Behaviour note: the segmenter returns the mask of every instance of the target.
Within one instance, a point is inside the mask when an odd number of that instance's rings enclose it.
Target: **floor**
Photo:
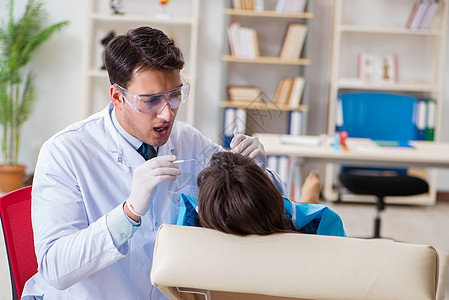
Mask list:
[[[391,238],[397,241],[431,245],[443,250],[449,252],[449,201],[438,201],[436,205],[429,207],[405,206],[388,206],[382,215],[382,224],[381,235]],[[375,213],[374,205],[368,204],[328,203],[325,203],[334,210],[342,217],[347,234],[352,237],[366,237],[371,235],[373,231],[373,221]],[[11,296],[9,276],[3,237],[1,235],[0,240],[0,300],[10,300]],[[445,298],[449,300],[449,279],[446,284],[446,289]]]

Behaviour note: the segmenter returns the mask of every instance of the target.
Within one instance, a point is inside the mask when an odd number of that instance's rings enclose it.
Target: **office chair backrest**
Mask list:
[[[416,140],[416,126],[414,120],[414,110],[417,103],[417,99],[413,97],[395,94],[364,92],[362,93],[352,93],[340,94],[339,97],[342,106],[343,122],[341,130],[347,132],[349,137],[370,138],[374,140],[403,141]]]
[[[31,220],[31,185],[11,192],[1,197],[0,198],[0,214],[10,270],[13,299],[20,299],[25,282],[37,272],[37,262],[35,254],[32,225]]]

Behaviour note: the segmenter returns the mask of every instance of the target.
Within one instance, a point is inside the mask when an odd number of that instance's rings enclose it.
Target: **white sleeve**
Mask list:
[[[106,215],[93,222],[89,223],[85,204],[76,177],[73,173],[70,161],[62,151],[51,144],[44,144],[41,150],[36,167],[32,193],[32,221],[34,233],[36,255],[41,275],[48,283],[58,289],[65,289],[98,271],[112,264],[125,256],[128,250],[127,244],[121,247],[119,251],[115,246],[107,226]]]
[[[278,189],[281,193],[283,198],[287,198],[288,199],[287,189],[285,185],[278,174],[269,168],[267,166],[266,171],[266,173],[274,183]]]

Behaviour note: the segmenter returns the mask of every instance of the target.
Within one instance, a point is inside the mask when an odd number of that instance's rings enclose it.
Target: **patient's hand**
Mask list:
[[[315,204],[319,204],[319,200],[321,187],[320,180],[317,172],[315,171],[311,171],[307,178],[305,180],[301,189],[301,197],[300,202],[303,203]]]

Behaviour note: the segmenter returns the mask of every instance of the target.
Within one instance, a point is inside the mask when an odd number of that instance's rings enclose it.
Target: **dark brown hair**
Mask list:
[[[210,166],[204,169],[199,175],[197,180],[199,189],[198,205],[199,213],[199,226],[220,230],[226,233],[241,235],[257,234],[262,235],[286,231],[286,225],[285,221],[282,195],[271,180],[260,167],[247,157],[229,152],[218,152],[212,156]]]
[[[126,89],[136,70],[141,69],[161,71],[166,70],[181,70],[185,64],[181,50],[175,44],[173,40],[168,37],[160,30],[146,26],[130,30],[124,35],[119,35],[109,42],[105,50],[104,59],[109,78],[111,84],[119,84]]]

